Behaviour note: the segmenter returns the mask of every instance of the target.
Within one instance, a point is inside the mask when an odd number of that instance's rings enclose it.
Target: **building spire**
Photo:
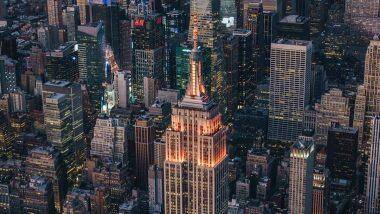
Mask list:
[[[202,58],[200,52],[198,48],[198,22],[197,17],[194,18],[193,41],[193,48],[191,53],[189,62],[190,64],[189,80],[185,96],[182,102],[183,104],[185,103],[194,105],[195,104],[202,106],[208,103],[208,97],[206,94],[205,88],[203,84],[202,77]]]
[[[198,21],[197,17],[194,17],[194,22],[193,37],[193,51],[197,50],[198,46]]]

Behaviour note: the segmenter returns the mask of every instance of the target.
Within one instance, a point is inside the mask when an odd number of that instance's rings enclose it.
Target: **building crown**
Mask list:
[[[193,41],[193,47],[190,58],[190,65],[189,80],[185,96],[181,103],[183,105],[194,107],[204,108],[210,103],[203,83],[202,76],[202,63],[201,56],[198,45],[198,22],[196,17],[194,18]]]

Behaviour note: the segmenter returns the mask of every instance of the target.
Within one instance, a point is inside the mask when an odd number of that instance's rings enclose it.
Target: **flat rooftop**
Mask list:
[[[277,39],[273,41],[272,44],[282,44],[287,45],[304,46],[308,46],[312,44],[312,42],[310,41],[302,40],[286,39]]]
[[[71,82],[63,80],[52,80],[47,82],[43,85],[49,86],[62,87],[64,87],[68,86],[72,83]]]
[[[282,19],[281,19],[280,23],[286,23],[299,24],[303,24],[307,22],[308,22],[309,19],[305,17],[297,15],[289,15],[287,16]]]

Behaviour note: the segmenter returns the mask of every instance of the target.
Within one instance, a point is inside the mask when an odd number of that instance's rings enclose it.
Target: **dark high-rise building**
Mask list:
[[[46,53],[46,76],[47,80],[55,80],[53,79],[72,81],[76,81],[79,79],[78,58],[78,45],[74,42],[68,42],[60,46],[58,49]]]
[[[132,25],[130,19],[122,19],[124,20],[120,20],[120,65],[121,69],[125,70],[132,71],[133,67],[132,57],[133,53],[132,46]]]
[[[239,47],[239,39],[233,35],[228,35],[230,36],[226,36],[224,43],[223,50],[225,66],[225,70],[226,74],[225,77],[226,85],[225,83],[226,105],[226,109],[225,119],[228,121],[232,120],[234,114],[237,108],[238,103],[239,99],[238,94],[239,72],[238,74],[239,62],[238,57],[240,53],[236,51]]]
[[[91,8],[92,22],[95,23],[102,22],[104,26],[104,33],[106,42],[111,45],[114,54],[118,63],[120,60],[120,21],[122,14],[122,12],[118,5],[112,4],[100,4],[94,3],[89,7]]]
[[[325,0],[313,0],[315,1],[311,1],[310,12],[310,33],[311,37],[315,37],[319,36],[322,31],[324,30],[324,26],[327,20],[327,15],[329,3],[329,1]]]
[[[65,13],[66,11],[64,23],[66,27],[67,31],[67,40],[70,41],[75,41],[76,39],[76,35],[77,27],[80,23],[79,11],[79,7],[77,6],[73,6],[71,7],[67,7]]]
[[[358,131],[356,128],[341,126],[338,124],[332,124],[332,125],[328,132],[327,151],[327,162],[326,164],[331,174],[332,190],[348,190],[354,183],[356,168],[356,162],[358,154],[357,152],[358,146]]]
[[[141,188],[147,189],[148,185],[148,172],[149,166],[154,163],[154,131],[153,122],[150,118],[146,117],[141,117],[136,120],[135,127],[135,136],[136,164],[136,168],[135,166],[137,176],[137,180]]]
[[[302,16],[294,15],[289,15],[280,20],[278,24],[277,33],[277,37],[280,38],[292,39],[303,40],[309,40],[310,36],[310,22],[309,18],[306,18]]]
[[[263,27],[262,40],[263,44],[261,46],[261,53],[260,53],[264,60],[265,60],[263,64],[266,66],[269,65],[270,53],[270,47],[271,43],[276,36],[277,34],[277,29],[278,21],[280,16],[280,12],[270,7],[265,7],[265,5],[264,4],[263,11],[263,16],[262,21]]]
[[[292,7],[293,11],[291,12],[296,15],[307,17],[309,17],[310,11],[310,0],[295,0],[293,1],[292,2],[293,6]]]
[[[244,1],[244,8],[243,12],[244,17],[243,26],[246,29],[250,30],[252,35],[252,44],[251,46],[253,58],[252,61],[252,72],[256,73],[260,64],[261,60],[260,59],[260,50],[263,43],[262,44],[263,34],[263,10],[262,3],[258,2]]]
[[[144,16],[140,15],[136,16],[133,22],[132,35],[133,41],[134,55],[133,62],[134,66],[132,76],[132,93],[139,103],[143,102],[143,82],[144,76],[158,80],[158,86],[165,86],[164,65],[165,56],[164,52],[165,48],[164,43],[164,34],[163,17],[156,14],[149,14],[151,15]]]
[[[32,46],[30,50],[30,54],[28,58],[27,59],[27,68],[30,68],[33,73],[34,74],[40,76],[44,75],[45,71],[46,62],[45,57],[46,59],[46,55],[42,48],[36,45],[34,46]]]
[[[156,100],[148,109],[149,109],[148,115],[152,118],[155,131],[155,139],[161,139],[165,130],[170,123],[171,107],[171,103],[163,101]]]
[[[261,21],[263,9],[262,7],[262,3],[253,1],[254,2],[248,1],[244,1],[243,8],[243,18],[244,16],[243,23],[243,27],[246,29],[250,30],[252,34],[252,42],[253,48],[258,45],[260,41],[259,37],[262,29],[261,28]]]
[[[18,56],[17,51],[17,44],[16,37],[12,35],[11,36],[11,32],[7,30],[2,31],[1,29],[0,32],[0,40],[1,48],[0,46],[1,54],[2,54],[7,56],[15,60],[17,60]]]
[[[7,12],[8,8],[7,9],[5,1],[1,1],[0,4],[0,18],[3,18],[7,16]]]
[[[242,108],[250,105],[253,100],[254,85],[255,75],[252,68],[253,64],[252,45],[252,32],[249,30],[242,29],[238,29],[233,32],[233,35],[237,38],[238,42],[238,46],[237,50],[238,54],[238,68],[239,74],[238,87],[238,100],[239,98],[238,108]]]
[[[185,41],[186,31],[185,32],[186,26],[186,18],[188,18],[183,11],[175,10],[171,10],[173,11],[168,12],[164,18],[165,34],[165,57],[164,72],[165,76],[166,86],[170,88],[176,88],[176,51],[177,47],[179,47],[181,42]]]
[[[86,83],[91,103],[98,112],[100,109],[101,103],[101,99],[103,95],[103,88],[102,84],[105,78],[105,74],[104,69],[105,66],[104,61],[104,32],[102,22],[97,24],[84,26],[78,26],[77,38],[78,48],[78,52],[79,78],[81,82]]]

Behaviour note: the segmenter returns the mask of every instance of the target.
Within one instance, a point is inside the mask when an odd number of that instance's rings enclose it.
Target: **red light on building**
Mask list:
[[[141,19],[138,19],[134,21],[134,26],[140,27],[144,26],[145,20]]]
[[[156,24],[162,24],[163,17],[160,17],[156,19]]]

